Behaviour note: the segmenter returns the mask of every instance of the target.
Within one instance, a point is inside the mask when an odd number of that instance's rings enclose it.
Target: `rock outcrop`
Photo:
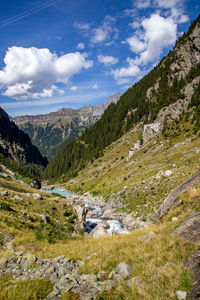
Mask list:
[[[175,233],[179,235],[187,241],[194,242],[198,242],[200,239],[200,213],[194,213],[187,217],[186,219],[175,231]]]
[[[163,203],[158,210],[156,214],[155,218],[157,221],[161,219],[164,215],[168,213],[168,212],[172,206],[176,206],[176,198],[181,194],[185,192],[191,188],[199,184],[200,184],[200,171],[199,171],[193,175],[186,180],[172,191],[167,197],[164,201]]]
[[[198,300],[200,296],[200,267],[199,269],[200,263],[200,250],[197,250],[190,258],[189,257],[185,263],[185,266],[189,268],[193,275],[193,279],[192,286],[190,292],[187,293],[187,295],[186,299],[189,300]]]

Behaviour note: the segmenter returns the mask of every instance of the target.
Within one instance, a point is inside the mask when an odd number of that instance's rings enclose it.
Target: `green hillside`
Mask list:
[[[188,94],[183,91],[192,81],[200,75],[200,65],[198,59],[198,49],[192,46],[195,41],[191,42],[190,36],[195,30],[199,32],[200,15],[192,24],[187,34],[180,38],[173,51],[168,54],[152,71],[135,84],[123,94],[117,104],[111,104],[104,113],[99,121],[91,128],[86,129],[84,133],[77,139],[72,141],[67,145],[61,149],[45,170],[45,175],[47,179],[58,178],[64,174],[69,178],[77,174],[78,171],[86,166],[96,158],[102,156],[105,147],[109,145],[123,135],[138,122],[147,123],[153,122],[156,118],[161,108],[165,107],[178,100],[188,98]],[[185,63],[186,58],[191,60],[191,66]],[[189,44],[191,52],[186,51]],[[182,49],[187,57],[182,56]]]

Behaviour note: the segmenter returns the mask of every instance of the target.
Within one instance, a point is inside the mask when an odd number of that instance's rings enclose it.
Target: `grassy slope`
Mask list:
[[[147,300],[156,299],[175,299],[175,294],[176,290],[188,290],[191,283],[191,276],[188,271],[183,267],[184,260],[200,247],[200,244],[193,245],[192,243],[185,242],[177,236],[173,234],[174,229],[192,212],[200,210],[199,203],[194,201],[200,196],[200,186],[180,196],[182,203],[181,207],[173,208],[165,218],[161,224],[150,225],[144,229],[135,230],[128,235],[118,235],[94,240],[89,237],[77,237],[73,239],[65,239],[54,244],[50,244],[45,240],[37,240],[34,231],[25,225],[17,228],[20,222],[18,217],[22,209],[22,204],[12,200],[10,204],[17,213],[1,211],[1,215],[0,230],[15,235],[16,250],[22,250],[26,252],[31,252],[41,257],[54,257],[63,254],[72,259],[84,259],[92,255],[93,256],[85,260],[85,265],[81,270],[82,273],[90,273],[97,274],[100,270],[104,270],[108,274],[119,262],[124,261],[131,265],[133,269],[133,276],[140,276],[145,283],[145,287],[138,290],[136,287],[128,288],[125,283],[120,284],[113,290],[102,295],[100,299],[143,299]],[[41,280],[29,281],[22,283],[13,282],[11,278],[4,277],[0,279],[0,299],[36,299],[40,299],[39,294],[43,300],[50,289],[50,282]],[[1,180],[1,184],[5,186],[14,194],[24,197],[28,205],[23,208],[29,214],[36,219],[36,214],[40,213],[41,209],[51,211],[51,205],[55,205],[59,211],[57,218],[62,214],[62,206],[64,199],[56,199],[52,197],[38,201],[27,198],[19,191],[26,192],[33,192],[33,190]],[[143,236],[152,230],[157,237],[148,243],[144,241]],[[12,255],[12,251],[8,250],[0,249],[0,257],[4,257]],[[65,294],[62,299],[79,299],[69,294]],[[175,264],[166,269],[159,268],[172,261]],[[177,220],[173,223],[171,219],[176,216]],[[8,219],[10,223],[4,222],[4,218]],[[31,298],[30,295],[35,295]]]
[[[129,211],[135,211],[135,214],[144,218],[152,218],[155,211],[163,201],[170,191],[190,175],[199,170],[200,153],[197,152],[200,147],[200,141],[198,137],[193,136],[192,125],[183,119],[178,125],[174,124],[167,130],[166,134],[168,137],[166,138],[161,134],[141,147],[141,149],[128,160],[128,151],[137,140],[142,132],[140,128],[130,131],[120,139],[109,146],[105,151],[103,157],[95,161],[85,169],[81,171],[77,177],[69,181],[65,186],[72,190],[80,192],[90,191],[95,195],[103,195],[107,201],[111,201],[115,202],[117,207],[121,202],[121,210]],[[170,170],[174,173],[168,178],[161,176],[157,179],[158,172]]]
[[[32,193],[37,191],[5,179],[0,179],[1,190],[9,190],[14,195],[22,197],[24,201],[14,200],[9,197],[1,196],[0,201],[7,202],[14,211],[1,211],[0,231],[12,234],[15,238],[16,250],[22,250],[26,252],[31,252],[41,257],[55,257],[63,254],[72,259],[85,259],[85,266],[81,268],[81,273],[90,273],[97,274],[101,269],[108,273],[120,262],[125,261],[133,267],[133,276],[140,276],[146,285],[140,290],[135,287],[127,288],[125,283],[119,284],[115,289],[100,296],[99,299],[142,299],[149,300],[153,299],[162,300],[176,298],[175,294],[177,290],[189,290],[191,282],[191,276],[188,270],[184,268],[184,260],[200,247],[200,243],[195,245],[184,241],[173,233],[174,229],[191,213],[200,210],[199,203],[194,201],[200,196],[200,187],[195,188],[180,196],[183,204],[179,207],[173,208],[160,224],[150,225],[143,229],[134,230],[128,235],[118,235],[94,240],[89,237],[81,236],[70,238],[66,236],[63,240],[57,240],[55,244],[48,243],[46,239],[37,239],[35,233],[41,224],[40,213],[48,214],[53,221],[58,220],[60,224],[66,221],[63,215],[64,204],[68,203],[66,199],[57,199],[53,196],[44,194],[45,200],[35,200],[31,197],[27,197],[24,193]],[[178,127],[174,125],[165,133],[169,136],[166,140],[161,134],[154,140],[150,141],[145,145],[127,161],[126,157],[129,149],[142,133],[139,127],[114,143],[106,150],[104,156],[96,161],[86,169],[80,172],[79,176],[66,184],[68,188],[81,191],[90,191],[96,194],[104,195],[106,199],[115,198],[118,192],[122,191],[117,200],[126,204],[126,210],[134,210],[144,217],[151,215],[156,207],[161,203],[170,190],[180,182],[199,169],[200,149],[200,142],[198,138],[194,138],[191,129],[191,124],[182,120]],[[4,276],[0,281],[0,299],[39,299],[39,295],[44,299],[50,288],[50,282],[38,280],[21,283],[14,282]],[[155,179],[160,170],[172,169],[173,175],[169,178]],[[142,237],[151,230],[156,234],[156,238],[147,244]],[[12,251],[0,248],[0,257],[12,256]],[[78,299],[75,295],[66,294],[61,299]],[[161,268],[170,261],[175,264],[168,268]],[[172,222],[172,217],[177,217],[176,221]],[[179,129],[183,134],[177,136]],[[35,296],[30,298],[31,291]],[[23,210],[27,215],[22,215]],[[11,286],[15,292],[11,292]],[[25,290],[26,294],[21,292]],[[192,139],[189,143],[188,139]]]

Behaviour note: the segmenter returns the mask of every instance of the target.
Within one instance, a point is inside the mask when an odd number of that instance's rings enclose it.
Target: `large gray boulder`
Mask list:
[[[73,206],[73,208],[75,211],[78,217],[78,219],[80,223],[83,226],[81,227],[85,227],[86,218],[87,210],[84,205],[78,204],[77,204]]]
[[[177,206],[177,204],[176,200],[179,195],[185,192],[191,188],[199,184],[200,184],[200,171],[198,171],[198,172],[194,174],[177,187],[169,194],[160,207],[157,212],[155,217],[156,221],[158,221],[165,215],[166,215],[172,206]]]
[[[194,242],[198,242],[200,239],[200,212],[199,212],[191,214],[188,218],[187,216],[186,220],[182,223],[182,225],[178,227],[175,231],[175,233],[179,235],[183,238],[188,241]]]
[[[90,234],[94,239],[102,237],[107,236],[109,235],[106,229],[110,228],[109,227],[109,226],[106,222],[102,222],[98,224],[97,225],[93,230],[92,230]]]
[[[190,257],[188,259],[185,263],[185,266],[189,268],[192,273],[193,277],[193,280],[191,289],[187,294],[186,300],[196,300],[200,299],[200,261],[200,250],[198,250]]]
[[[135,218],[134,215],[130,214],[126,215],[122,220],[123,227],[129,230],[131,230],[144,227],[146,223],[140,220]]]

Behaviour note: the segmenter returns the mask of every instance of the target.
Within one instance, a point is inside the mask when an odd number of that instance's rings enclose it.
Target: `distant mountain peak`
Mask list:
[[[93,125],[101,116],[105,110],[112,102],[116,103],[119,99],[122,93],[116,93],[108,98],[105,105],[103,104],[98,104],[93,107],[90,103],[86,106],[76,109],[64,107],[54,112],[34,116],[30,116],[26,115],[13,118],[13,120],[19,127],[22,130],[29,135],[34,145],[36,145],[43,154],[49,158],[53,158],[52,157],[60,147],[83,132],[85,128]]]

